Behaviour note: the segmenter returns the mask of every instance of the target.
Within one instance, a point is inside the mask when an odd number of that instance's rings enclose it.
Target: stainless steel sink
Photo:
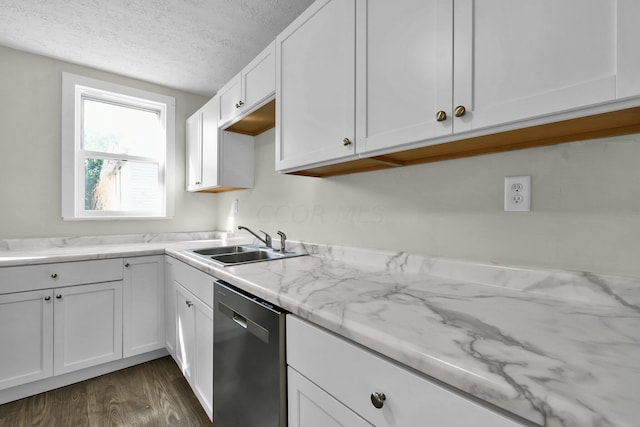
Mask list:
[[[198,250],[193,250],[193,253],[200,255],[211,255],[228,254],[242,252],[257,251],[258,249],[257,247],[245,246],[226,246],[222,247],[217,247],[209,248]]]
[[[232,246],[216,247],[184,251],[197,256],[204,260],[223,266],[227,266],[250,263],[289,258],[307,255],[306,254],[294,252],[281,252],[270,248],[247,245],[238,245]]]

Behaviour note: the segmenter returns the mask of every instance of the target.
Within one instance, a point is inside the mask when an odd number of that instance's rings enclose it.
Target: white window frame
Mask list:
[[[169,219],[174,217],[175,157],[175,99],[172,97],[69,73],[62,73],[62,189],[62,219],[67,220],[103,220],[126,219]],[[103,211],[89,211],[84,208],[85,179],[84,174],[84,160],[90,151],[82,149],[81,143],[82,133],[82,98],[88,98],[130,106],[158,111],[164,128],[165,144],[164,162],[160,160],[159,167],[161,196],[163,200],[159,212]],[[100,157],[105,157],[102,152]]]

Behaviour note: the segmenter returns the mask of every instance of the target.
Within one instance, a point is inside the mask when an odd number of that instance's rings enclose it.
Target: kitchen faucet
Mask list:
[[[280,237],[281,239],[281,247],[280,251],[281,253],[285,253],[285,245],[287,237],[285,233],[281,231],[277,231],[277,233]]]
[[[259,232],[264,233],[265,237],[264,239],[254,232],[248,228],[243,226],[238,226],[238,230],[245,230],[252,234],[254,236],[259,240],[264,243],[267,247],[272,249],[272,241],[271,236],[267,233],[261,230]]]

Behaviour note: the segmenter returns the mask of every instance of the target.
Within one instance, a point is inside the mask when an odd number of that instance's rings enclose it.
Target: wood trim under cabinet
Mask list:
[[[640,133],[640,106],[605,113],[513,130],[454,141],[377,156],[293,172],[290,174],[315,177],[325,177],[385,169],[392,167],[418,164],[528,148],[630,134]]]
[[[225,129],[223,130],[251,136],[256,136],[265,131],[275,127],[275,99],[274,99]]]

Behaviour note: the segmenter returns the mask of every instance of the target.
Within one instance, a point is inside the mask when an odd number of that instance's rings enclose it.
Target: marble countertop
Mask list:
[[[540,425],[551,426],[637,426],[640,415],[640,279],[609,277],[577,272],[551,271],[483,264],[406,254],[307,244],[299,244],[291,249],[307,252],[310,256],[226,267],[205,263],[183,249],[227,244],[237,241],[220,235],[199,235],[181,241],[151,237],[144,243],[108,241],[101,244],[78,246],[75,253],[72,244],[30,251],[14,243],[11,248],[4,248],[0,240],[0,266],[99,258],[166,253],[300,316],[417,370]],[[10,260],[16,254],[25,258]]]

